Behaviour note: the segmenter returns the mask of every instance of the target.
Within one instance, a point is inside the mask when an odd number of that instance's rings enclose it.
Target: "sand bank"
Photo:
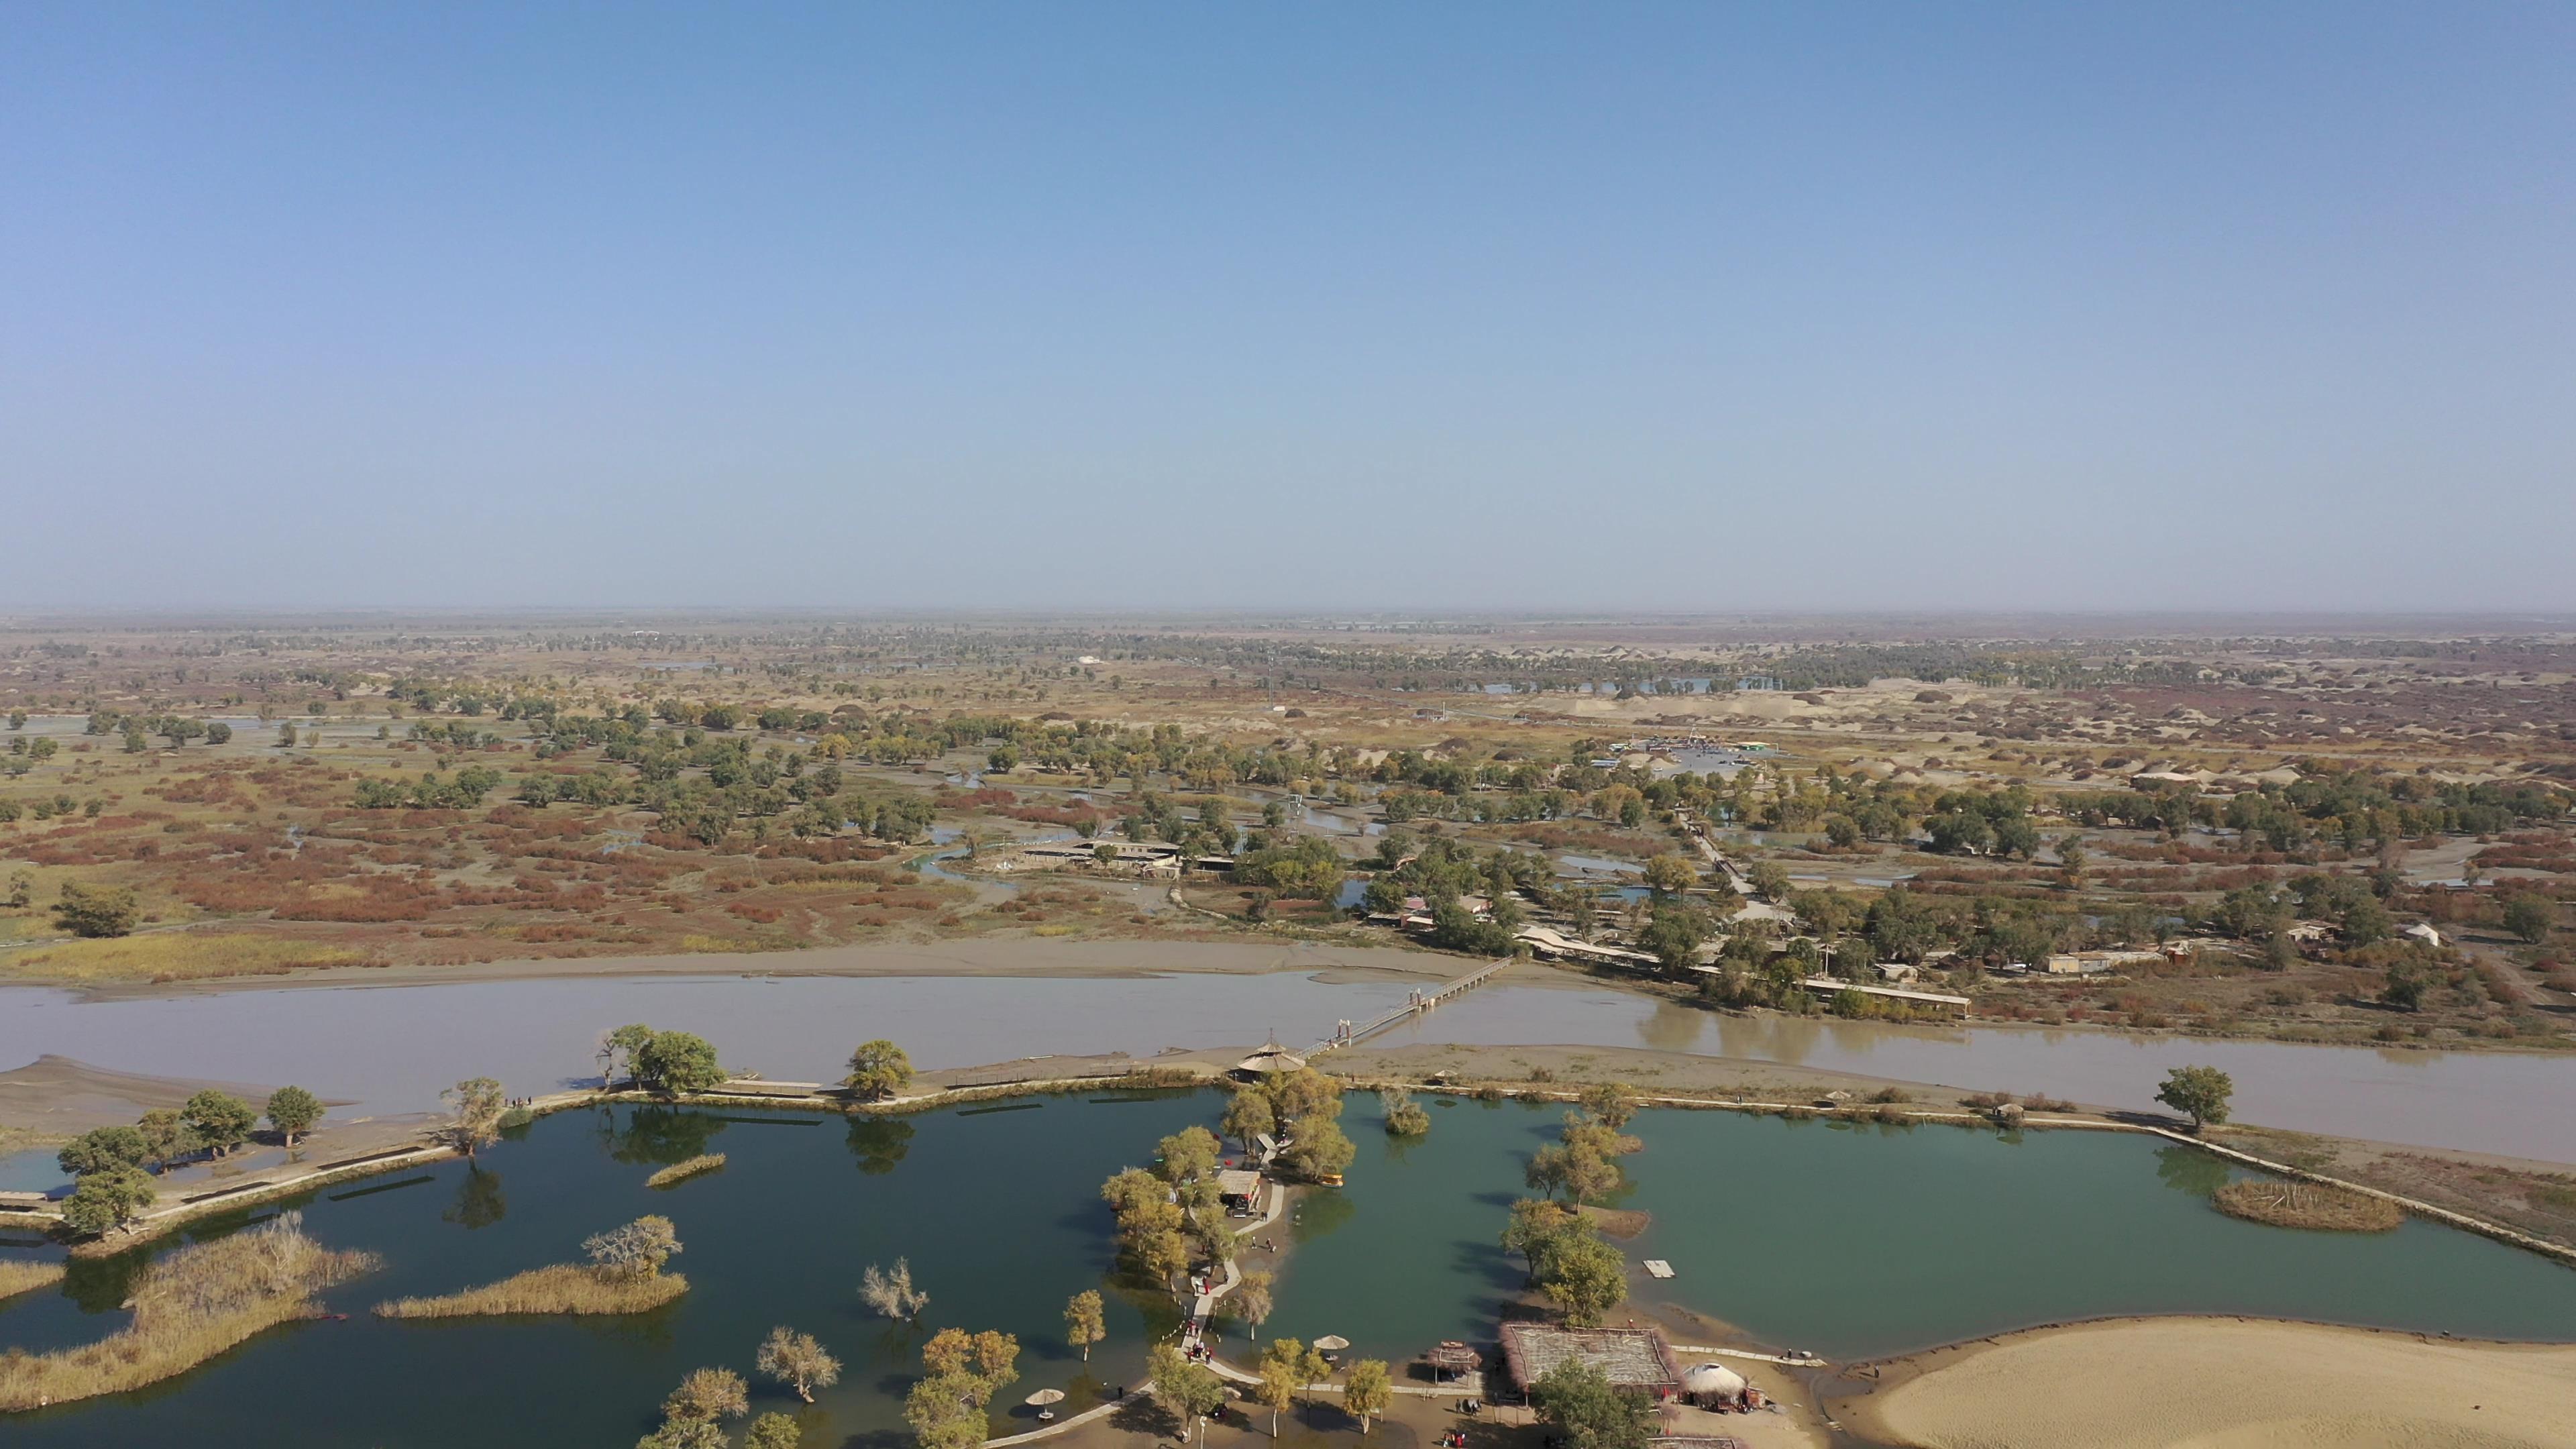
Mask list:
[[[1880,1443],[1935,1449],[2270,1449],[2338,1449],[2400,1444],[2478,1449],[2529,1449],[2576,1444],[2576,1346],[2504,1345],[2427,1339],[2406,1333],[2233,1319],[2175,1318],[2115,1321],[2041,1330],[1918,1355],[1887,1364],[1876,1391],[1832,1405],[1844,1422]]]
[[[835,946],[796,951],[583,957],[455,964],[320,968],[288,974],[120,984],[66,983],[90,999],[179,996],[306,987],[396,986],[585,977],[690,976],[1081,977],[1111,979],[1176,974],[1262,975],[1276,972],[1390,974],[1440,980],[1474,969],[1468,958],[1401,948],[1328,945],[1296,941],[1086,940],[1006,938]],[[1539,984],[1558,974],[1531,969],[1528,984]],[[23,984],[46,985],[40,974],[31,974]]]

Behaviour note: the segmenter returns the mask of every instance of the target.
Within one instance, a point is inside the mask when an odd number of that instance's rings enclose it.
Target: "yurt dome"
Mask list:
[[[1690,1369],[1683,1377],[1683,1389],[1688,1394],[1726,1397],[1741,1394],[1747,1385],[1745,1379],[1735,1371],[1720,1363],[1706,1362]]]

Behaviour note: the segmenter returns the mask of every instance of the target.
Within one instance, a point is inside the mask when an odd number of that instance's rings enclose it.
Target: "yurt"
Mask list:
[[[1740,1397],[1746,1388],[1746,1380],[1737,1372],[1720,1363],[1704,1362],[1688,1370],[1683,1377],[1683,1390],[1692,1400],[1704,1403],[1720,1400],[1732,1401]]]

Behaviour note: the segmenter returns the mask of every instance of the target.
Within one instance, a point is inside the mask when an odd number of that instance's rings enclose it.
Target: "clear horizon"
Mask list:
[[[2576,10],[2494,5],[1897,9],[1685,5],[967,9],[391,6],[355,11],[221,4],[20,10],[0,71],[0,503],[12,542],[0,609],[14,615],[545,610],[1391,614],[2518,615],[2576,610],[2565,554],[2576,512]]]

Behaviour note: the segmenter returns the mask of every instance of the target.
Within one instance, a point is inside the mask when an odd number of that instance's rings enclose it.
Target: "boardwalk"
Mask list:
[[[1427,992],[1419,990],[1410,993],[1404,1004],[1364,1024],[1340,1023],[1333,1035],[1309,1048],[1306,1054],[1309,1058],[1340,1048],[1353,1046],[1401,1022],[1434,1010],[1441,1004],[1481,985],[1509,964],[1506,959],[1490,963]]]

